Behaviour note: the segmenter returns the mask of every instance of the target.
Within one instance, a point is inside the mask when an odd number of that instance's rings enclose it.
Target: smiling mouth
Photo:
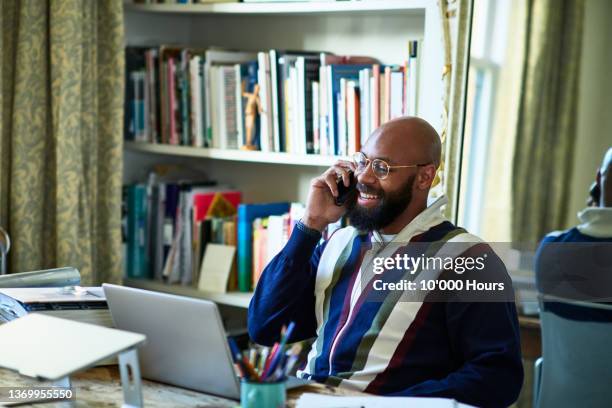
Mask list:
[[[364,200],[375,200],[381,198],[377,195],[364,193],[363,192],[359,192],[359,197]]]

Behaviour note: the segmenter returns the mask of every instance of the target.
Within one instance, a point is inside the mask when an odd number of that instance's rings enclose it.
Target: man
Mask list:
[[[595,184],[587,207],[577,214],[581,224],[568,230],[549,233],[541,242],[536,258],[536,278],[539,292],[545,295],[581,301],[597,301],[612,302],[612,218],[612,146],[604,156],[603,162],[597,172]],[[612,313],[607,311],[593,310],[552,302],[546,306],[556,313],[572,318],[594,320],[597,316],[605,321],[612,321]]]
[[[447,241],[465,239],[469,235],[446,220],[439,210],[446,202],[443,196],[427,208],[427,197],[440,160],[441,147],[438,133],[425,121],[418,118],[400,118],[384,125],[372,134],[353,163],[340,162],[312,181],[304,217],[296,226],[288,243],[264,270],[249,308],[249,334],[255,342],[269,345],[276,341],[283,325],[295,320],[296,328],[292,341],[316,337],[305,366],[298,374],[318,381],[384,395],[447,397],[478,406],[508,406],[517,398],[523,380],[518,323],[514,303],[439,302],[405,301],[390,296],[379,302],[363,300],[370,284],[363,276],[365,250],[375,245],[384,248],[387,244],[413,242],[443,244]],[[354,171],[357,180],[358,200],[349,204],[348,215],[352,226],[338,230],[327,241],[317,245],[326,226],[338,220],[348,208],[335,206],[338,177],[348,187],[350,170]]]

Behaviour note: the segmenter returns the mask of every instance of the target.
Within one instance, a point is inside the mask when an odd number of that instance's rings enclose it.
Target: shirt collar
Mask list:
[[[605,238],[612,237],[612,207],[587,207],[578,213],[578,218],[582,223],[576,227],[583,234],[598,238]]]

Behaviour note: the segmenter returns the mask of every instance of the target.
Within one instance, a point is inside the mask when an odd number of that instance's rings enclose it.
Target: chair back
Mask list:
[[[536,406],[541,408],[584,407],[612,407],[612,305],[577,301],[557,298],[547,298],[540,298],[540,313],[542,332],[542,348],[543,360],[538,395],[535,396]]]

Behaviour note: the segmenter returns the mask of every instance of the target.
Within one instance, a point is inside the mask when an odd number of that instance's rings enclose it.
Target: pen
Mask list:
[[[274,374],[276,369],[284,356],[284,349],[287,342],[289,338],[290,338],[295,327],[295,322],[290,322],[284,335],[282,336],[281,341],[276,351],[276,355],[274,353],[271,359],[272,360],[267,370],[263,372],[262,378],[266,378],[270,373]]]
[[[260,381],[260,377],[255,370],[246,357],[247,356],[243,356],[242,361],[243,364],[247,373],[250,378],[256,381]]]
[[[267,347],[265,347],[261,353],[260,358],[258,364],[258,369],[260,373],[263,373],[267,359],[270,349]]]

